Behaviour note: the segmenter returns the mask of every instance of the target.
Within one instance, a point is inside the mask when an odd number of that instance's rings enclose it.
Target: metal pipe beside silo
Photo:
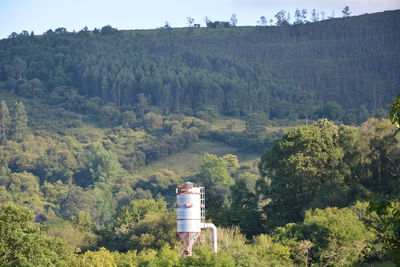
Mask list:
[[[215,225],[211,223],[202,223],[201,226],[202,229],[211,228],[212,230],[212,246],[215,253],[217,253],[217,229]]]

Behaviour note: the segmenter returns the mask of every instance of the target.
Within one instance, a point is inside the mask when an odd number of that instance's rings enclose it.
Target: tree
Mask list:
[[[63,34],[67,33],[67,29],[63,27],[62,27],[55,29],[54,33],[59,34]]]
[[[3,99],[0,104],[0,144],[4,144],[7,141],[10,128],[10,120],[9,111],[7,106]]]
[[[26,63],[24,60],[17,56],[15,56],[12,62],[11,69],[13,76],[16,79],[22,79],[23,75],[25,72],[27,68],[27,64]]]
[[[18,266],[70,266],[72,257],[72,253],[68,250],[66,246],[58,240],[46,237],[40,230],[38,226],[33,223],[34,218],[33,213],[26,208],[18,207],[12,203],[7,203],[0,207],[0,265],[5,267]]]
[[[343,155],[343,148],[339,146],[340,134],[339,127],[325,119],[323,119],[310,126],[299,127],[289,132],[273,144],[272,148],[268,150],[262,157],[259,166],[262,176],[267,177],[272,180],[266,195],[272,199],[272,203],[267,206],[267,214],[271,217],[269,220],[272,224],[293,221],[297,221],[301,220],[304,210],[308,209],[310,204],[313,199],[316,192],[324,186],[328,178],[328,174],[338,168],[342,161]]]
[[[200,176],[206,187],[210,188],[216,185],[232,185],[234,181],[229,174],[227,162],[223,159],[215,155],[206,153],[203,156],[203,163],[200,167]]]
[[[239,161],[236,155],[230,154],[226,154],[221,158],[225,160],[229,171],[231,172],[235,172],[240,166],[239,165]]]
[[[316,22],[319,21],[319,13],[315,10],[317,9],[312,9],[311,16],[311,20],[312,22]]]
[[[384,242],[385,247],[391,251],[392,259],[395,264],[400,265],[400,205],[397,197],[392,200],[382,198],[374,201],[370,201],[368,209],[369,213],[376,213],[380,221],[380,225],[384,234],[382,238]],[[400,94],[395,99],[393,103],[389,105],[391,108],[390,114],[390,118],[391,122],[395,125],[396,129],[394,135],[395,136],[399,133],[400,129]],[[390,158],[390,162],[394,159]],[[394,163],[398,166],[398,164]]]
[[[70,219],[78,215],[80,211],[95,213],[98,211],[93,210],[93,204],[95,201],[93,194],[88,191],[84,191],[81,187],[77,186],[70,185],[67,191],[62,193],[66,194],[66,196],[64,199],[60,200],[60,213],[63,218]],[[93,218],[95,217],[91,213],[91,217]]]
[[[256,190],[257,182],[260,177],[257,175],[247,172],[241,173],[235,177],[235,184],[231,188],[231,196],[232,202],[229,208],[224,210],[221,214],[220,220],[222,221],[223,225],[227,226],[236,225],[240,227],[241,232],[245,234],[248,238],[260,233],[264,230],[262,226],[263,221],[262,218],[262,211],[258,207],[259,201]],[[250,221],[249,218],[253,218]]]
[[[118,227],[121,227],[122,225],[133,224],[139,223],[142,220],[149,214],[154,213],[162,213],[166,212],[166,205],[165,201],[161,200],[145,199],[141,199],[139,200],[135,200],[130,203],[130,205],[123,207],[120,213],[116,219],[114,224]]]
[[[279,227],[275,229],[273,238],[280,241],[285,244],[289,244],[293,252],[292,256],[299,261],[303,262],[309,266],[319,265],[326,266],[352,266],[361,260],[365,252],[370,249],[370,243],[373,237],[373,233],[369,231],[366,226],[351,208],[343,208],[329,207],[324,209],[306,210],[304,221],[300,223],[288,223],[283,227]]]
[[[100,225],[105,225],[111,223],[114,216],[116,212],[117,203],[113,195],[112,188],[109,184],[102,182],[98,182],[87,191],[87,193],[94,197],[94,201],[91,205],[91,214],[94,221]]]
[[[297,8],[294,15],[294,20],[293,24],[295,25],[299,24],[303,24],[302,16],[301,11]]]
[[[112,267],[116,267],[117,265],[115,261],[115,254],[113,254],[109,251],[103,247],[96,251],[88,251],[83,254],[79,255],[76,262],[76,267],[101,267],[105,266]],[[131,260],[127,266],[131,266],[132,262],[134,264]],[[137,265],[132,265],[135,266]]]
[[[397,267],[400,263],[400,202],[395,200],[390,201],[390,200],[381,198],[381,199],[370,201],[367,209],[369,217],[376,215],[378,219],[378,223],[376,223],[377,228],[378,232],[378,238],[380,238],[383,243],[385,247],[390,253],[392,257],[393,262]]]
[[[13,140],[19,142],[23,141],[24,138],[28,132],[29,129],[27,124],[28,120],[27,114],[25,110],[24,104],[21,102],[16,102],[15,107],[14,116],[12,126],[12,134]]]
[[[40,199],[39,180],[37,177],[32,174],[27,172],[23,172],[19,173],[16,172],[11,174],[6,184],[4,184],[13,197],[14,203],[29,203],[33,204]]]
[[[161,129],[163,125],[163,117],[160,115],[152,112],[148,112],[144,117],[143,121],[146,128],[150,130],[159,129]]]
[[[288,22],[286,16],[286,11],[284,10],[282,10],[278,12],[275,16],[276,20],[277,20],[276,25],[279,26],[285,25],[289,23]]]
[[[271,19],[269,21],[271,27],[273,24],[273,19]]]
[[[188,27],[192,28],[190,27],[192,27],[194,22],[194,18],[190,17],[187,18],[187,23]]]
[[[256,22],[262,26],[266,26],[267,24],[267,20],[265,16],[261,16],[260,18],[261,19]]]
[[[128,127],[133,127],[133,125],[137,122],[136,115],[133,111],[126,111],[122,113],[122,125],[125,127],[130,128]]]
[[[238,19],[237,21],[237,16],[234,14],[233,13],[230,19],[230,24],[233,28],[234,27],[237,25]]]
[[[95,223],[93,222],[91,217],[90,214],[84,211],[79,211],[79,213],[75,216],[72,217],[72,222],[75,227],[80,230],[86,232],[92,232],[95,228]]]
[[[326,16],[325,11],[321,11],[321,20],[325,20],[326,18]]]
[[[110,184],[116,181],[123,176],[124,173],[115,153],[108,151],[99,143],[94,143],[89,147],[88,152],[88,159],[89,161],[88,168],[92,178],[92,182],[101,182]]]
[[[116,123],[119,122],[120,118],[120,111],[114,106],[116,105],[109,104],[104,106],[103,106],[101,110],[101,120],[104,122]]]
[[[177,239],[176,232],[176,215],[172,212],[165,212],[163,213],[152,213],[148,214],[145,218],[135,225],[130,229],[129,248],[138,250],[147,249],[160,249],[167,244],[171,246],[175,243]]]
[[[351,14],[349,6],[345,6],[342,11],[343,17],[349,17]]]
[[[305,9],[303,8],[301,12],[301,18],[303,22],[304,23],[308,23],[307,18],[307,11],[308,13],[307,9]]]
[[[338,103],[334,101],[330,101],[324,105],[322,109],[319,113],[320,118],[327,118],[331,120],[341,120],[343,116],[343,112],[344,113],[342,108]]]
[[[398,95],[392,104],[388,105],[391,107],[390,115],[390,119],[392,123],[396,126],[396,130],[395,134],[399,133],[400,131],[400,95]]]
[[[148,99],[143,93],[141,93],[137,95],[138,102],[136,106],[137,106],[137,112],[140,117],[143,117],[146,112],[147,112],[149,108]]]
[[[306,237],[314,244],[314,261],[322,263],[326,266],[349,266],[354,264],[359,261],[363,252],[372,236],[372,233],[367,230],[366,227],[355,215],[349,208],[337,209],[339,208],[327,208],[323,210],[319,209],[307,211],[304,220],[304,232],[310,232]]]
[[[102,27],[101,30],[101,34],[113,34],[118,32],[119,31],[115,28],[113,28],[109,25]]]
[[[164,28],[167,29],[171,29],[170,23],[167,21],[165,21],[165,23]]]
[[[167,213],[166,204],[164,200],[142,199],[132,201],[130,205],[123,207],[122,211],[117,217],[114,224],[115,226],[116,242],[115,246],[120,248],[122,250],[137,249],[141,250],[145,248],[161,248],[167,243],[172,245],[175,239],[175,218],[174,213]]]
[[[204,20],[207,26],[207,27],[211,27],[212,25],[212,21],[206,16]]]
[[[247,117],[245,128],[246,126],[246,131],[248,134],[257,135],[261,135],[259,134],[266,131],[266,126],[268,122],[268,114],[264,112],[256,112],[248,115],[248,119]]]
[[[13,32],[8,36],[8,40],[9,39],[17,38],[18,37],[18,33],[14,32]]]

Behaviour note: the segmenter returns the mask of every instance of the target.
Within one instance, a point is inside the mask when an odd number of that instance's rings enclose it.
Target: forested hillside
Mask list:
[[[399,90],[400,68],[400,10],[375,14],[327,20],[308,24],[275,26],[215,28],[192,28],[126,31],[122,31],[106,26],[99,30],[89,31],[85,29],[77,33],[70,33],[64,28],[48,31],[42,35],[14,34],[0,42],[0,80],[5,81],[8,89],[25,96],[56,95],[70,95],[74,89],[85,98],[99,97],[106,103],[111,102],[119,108],[129,109],[145,100],[159,108],[163,114],[184,112],[188,113],[200,111],[207,105],[215,105],[221,113],[236,116],[258,111],[266,112],[270,118],[302,117],[324,113],[323,105],[334,102],[347,111],[346,123],[360,122],[385,107]],[[333,119],[342,118],[326,111]]]
[[[293,25],[213,28],[163,28],[155,30],[120,31],[107,25],[100,30],[73,32],[60,28],[38,35],[21,32],[0,41],[0,266],[70,266],[77,267],[108,266],[229,267],[308,266],[396,266],[400,264],[400,94],[400,26],[400,10]],[[206,218],[218,227],[218,254],[211,250],[209,233],[204,232],[205,243],[196,243],[193,257],[182,257],[182,244],[176,236],[175,187],[187,180],[206,187]]]

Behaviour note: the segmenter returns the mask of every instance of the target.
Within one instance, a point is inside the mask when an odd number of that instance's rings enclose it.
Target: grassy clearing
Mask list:
[[[211,127],[209,128],[212,130],[225,130],[229,129],[230,131],[237,132],[241,132],[245,130],[245,121],[240,119],[229,117],[220,117],[222,118],[215,119],[212,123]]]
[[[201,140],[194,144],[187,149],[171,156],[165,159],[154,162],[138,170],[138,174],[147,175],[163,169],[167,169],[172,171],[179,176],[184,177],[193,175],[197,173],[202,162],[202,155],[205,153],[211,153],[220,156],[231,153],[237,155],[242,165],[252,166],[261,155],[253,153],[243,153],[236,148],[222,143],[211,142],[206,140]]]

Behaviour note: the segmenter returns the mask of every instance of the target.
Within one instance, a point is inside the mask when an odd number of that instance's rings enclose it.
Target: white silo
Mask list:
[[[177,233],[184,243],[185,248],[184,253],[190,256],[192,255],[192,247],[195,242],[201,235],[201,229],[208,228],[212,228],[212,243],[214,251],[217,252],[217,230],[214,224],[210,223],[204,223],[205,215],[205,200],[204,187],[195,186],[193,183],[187,182],[186,183],[178,186],[176,190],[177,197],[177,201],[175,205],[177,209]]]

